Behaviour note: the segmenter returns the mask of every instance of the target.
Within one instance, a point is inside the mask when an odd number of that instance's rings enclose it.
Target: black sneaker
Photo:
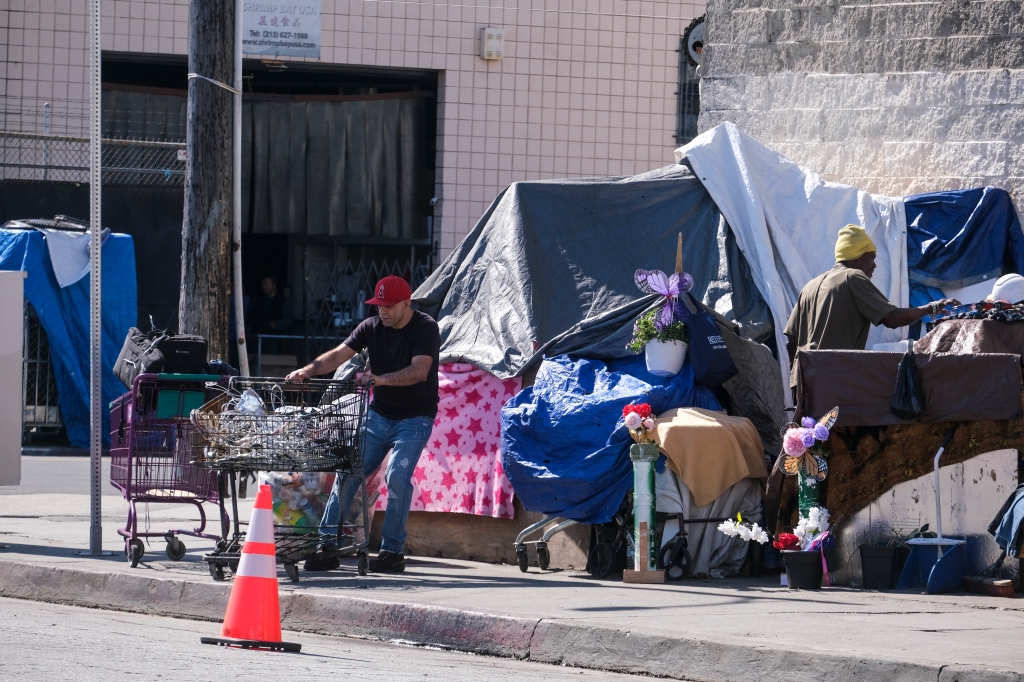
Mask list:
[[[404,554],[381,551],[376,558],[370,559],[369,564],[370,571],[377,573],[397,573],[404,572],[405,568],[405,563]]]
[[[304,567],[306,571],[326,571],[338,569],[342,562],[333,549],[326,550],[319,549],[305,561]]]

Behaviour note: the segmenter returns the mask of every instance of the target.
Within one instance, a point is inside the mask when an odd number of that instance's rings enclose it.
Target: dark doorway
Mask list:
[[[270,274],[276,276],[280,287],[289,288],[289,235],[265,234],[245,234],[242,240],[243,286],[245,294],[251,297],[259,296],[262,279]]]

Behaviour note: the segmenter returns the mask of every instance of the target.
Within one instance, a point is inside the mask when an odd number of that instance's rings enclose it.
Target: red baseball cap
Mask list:
[[[380,306],[390,306],[411,299],[412,292],[408,283],[401,277],[392,275],[382,278],[377,284],[375,288],[375,296],[367,301],[366,304]]]

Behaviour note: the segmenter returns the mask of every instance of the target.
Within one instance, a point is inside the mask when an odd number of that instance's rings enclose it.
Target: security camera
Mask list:
[[[436,206],[439,201],[441,200],[440,197],[434,196],[436,197],[431,198],[429,202],[430,206]]]

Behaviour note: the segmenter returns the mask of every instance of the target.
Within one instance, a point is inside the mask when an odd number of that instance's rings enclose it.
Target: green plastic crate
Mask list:
[[[156,417],[164,419],[188,417],[194,409],[200,408],[205,402],[205,390],[185,390],[168,388],[159,390],[157,397],[157,410]]]

